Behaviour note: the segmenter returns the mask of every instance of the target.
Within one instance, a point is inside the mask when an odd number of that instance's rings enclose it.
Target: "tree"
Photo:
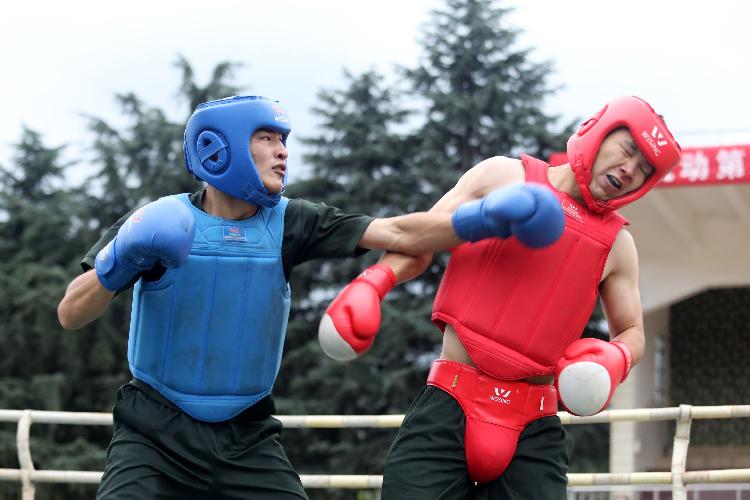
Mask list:
[[[0,337],[4,354],[0,359],[0,408],[29,408],[47,410],[71,410],[69,404],[72,391],[71,378],[66,375],[73,360],[78,360],[81,354],[71,347],[77,343],[61,335],[56,316],[56,306],[65,289],[69,274],[67,264],[84,251],[79,237],[83,228],[80,210],[81,192],[61,185],[67,165],[61,158],[64,147],[46,147],[37,132],[24,128],[15,149],[12,168],[0,167],[0,174],[6,180],[0,193],[0,315]],[[68,426],[45,426],[33,430],[32,443],[37,468],[49,468],[59,454],[74,442],[78,443],[76,455],[68,458],[67,467],[86,469],[93,467],[103,459],[102,445],[89,443]],[[14,433],[4,430],[0,434],[0,453],[3,463],[17,465]],[[16,498],[19,485],[6,483],[0,486],[0,498]],[[79,486],[69,491],[81,491]]]
[[[555,92],[546,82],[553,68],[550,62],[537,63],[530,59],[531,50],[515,48],[519,30],[507,26],[505,17],[511,9],[500,8],[496,0],[446,0],[445,8],[434,10],[421,42],[426,52],[416,68],[403,70],[414,92],[427,103],[426,121],[419,134],[423,142],[419,149],[424,153],[418,158],[431,164],[436,154],[443,158],[443,166],[453,169],[454,177],[482,159],[500,154],[515,156],[522,152],[543,158],[561,147],[568,135],[567,130],[551,130],[558,117],[543,112],[544,100]],[[453,179],[449,177],[447,185],[439,186],[445,189],[451,186]]]
[[[0,360],[0,376],[28,378],[47,367],[56,368],[59,343],[50,332],[57,326],[55,307],[68,278],[63,263],[69,260],[77,249],[75,244],[68,246],[60,243],[68,241],[75,229],[69,217],[73,193],[55,187],[62,177],[65,166],[60,158],[63,148],[49,148],[44,146],[38,133],[24,128],[20,142],[15,145],[14,169],[0,167],[0,173],[6,181],[0,195],[0,281],[0,316],[4,318],[0,326],[6,352],[14,352],[17,356],[3,356]]]
[[[344,72],[348,87],[344,90],[320,91],[318,98],[319,104],[314,110],[321,120],[320,135],[302,139],[312,150],[304,158],[314,168],[311,177],[289,186],[288,195],[342,207],[351,212],[362,212],[380,216],[394,215],[401,212],[400,204],[409,188],[402,185],[397,174],[404,168],[405,143],[394,131],[404,121],[405,113],[397,107],[395,91],[382,83],[383,78],[373,70],[357,76]],[[293,308],[288,328],[286,352],[274,392],[280,413],[289,414],[321,413],[360,414],[387,413],[393,409],[390,389],[378,380],[383,371],[382,354],[373,354],[354,364],[341,364],[324,358],[317,342],[317,325],[325,307],[345,282],[353,278],[365,264],[359,260],[309,263],[298,267],[292,274]],[[373,473],[384,455],[393,436],[393,431],[369,432],[358,430],[294,430],[285,434],[285,445],[293,462],[302,473],[356,473]],[[338,498],[344,493],[331,491],[319,492],[310,491],[311,498]],[[377,255],[365,257],[364,262],[373,263]],[[302,439],[289,439],[291,433],[302,435]]]
[[[179,54],[174,64],[181,72],[182,76],[180,87],[179,98],[188,100],[188,109],[191,111],[197,107],[200,103],[237,94],[240,88],[228,82],[234,79],[235,70],[242,66],[241,63],[225,61],[219,63],[214,67],[209,82],[204,86],[199,86],[195,81],[194,71],[192,67],[184,56]]]

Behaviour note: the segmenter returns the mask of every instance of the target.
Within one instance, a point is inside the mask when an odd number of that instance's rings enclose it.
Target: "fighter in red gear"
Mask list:
[[[628,222],[615,210],[643,196],[680,161],[680,148],[659,115],[642,99],[627,96],[614,99],[584,124],[568,141],[569,164],[555,167],[525,155],[519,160],[500,157],[489,158],[470,169],[430,211],[463,213],[473,200],[503,187],[533,183],[553,190],[566,217],[563,236],[532,249],[517,238],[490,238],[454,248],[434,303],[432,320],[444,332],[441,359],[435,362],[426,384],[409,409],[386,460],[382,499],[487,498],[565,498],[571,445],[555,413],[558,389],[565,407],[576,414],[591,414],[603,409],[630,369],[642,357],[644,346],[643,320],[638,287],[638,261],[633,237],[622,227]],[[613,342],[579,338],[596,303],[600,297]],[[387,253],[380,264],[392,268],[398,282],[423,271],[430,262]],[[357,315],[372,315],[371,306],[358,307],[359,299],[349,301],[347,324],[358,324]],[[463,224],[454,217],[454,230],[461,237]],[[481,234],[484,226],[467,225]]]

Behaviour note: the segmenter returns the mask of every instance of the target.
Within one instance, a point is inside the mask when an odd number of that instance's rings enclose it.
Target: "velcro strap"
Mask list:
[[[381,299],[396,285],[397,279],[394,272],[389,266],[382,264],[375,264],[362,272],[357,278],[357,280],[362,280],[373,286],[378,293]]]
[[[617,347],[622,353],[625,359],[625,371],[621,380],[620,383],[624,381],[627,377],[632,367],[633,360],[633,356],[631,351],[628,346],[624,342],[617,340],[609,342],[613,345]]]

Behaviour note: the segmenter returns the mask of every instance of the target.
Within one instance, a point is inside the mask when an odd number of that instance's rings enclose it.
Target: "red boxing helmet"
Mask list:
[[[583,123],[578,130],[567,142],[567,155],[583,198],[589,209],[599,213],[605,213],[621,207],[643,196],[673,168],[680,160],[681,149],[661,118],[648,103],[638,97],[626,96],[614,99],[595,115]],[[627,194],[605,201],[595,199],[590,191],[589,185],[592,179],[592,168],[602,142],[610,132],[622,127],[628,128],[641,153],[654,170],[639,188]]]

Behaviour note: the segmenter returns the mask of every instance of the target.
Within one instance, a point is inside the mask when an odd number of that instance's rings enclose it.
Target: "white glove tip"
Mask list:
[[[603,366],[597,363],[588,361],[581,361],[569,365],[562,370],[558,377],[558,386],[559,396],[566,408],[576,415],[583,416],[593,415],[601,411],[608,400],[611,388],[611,383],[609,374]]]
[[[326,354],[333,359],[339,361],[350,361],[358,357],[356,352],[339,334],[332,320],[328,314],[324,314],[320,322],[318,334],[321,347]]]

